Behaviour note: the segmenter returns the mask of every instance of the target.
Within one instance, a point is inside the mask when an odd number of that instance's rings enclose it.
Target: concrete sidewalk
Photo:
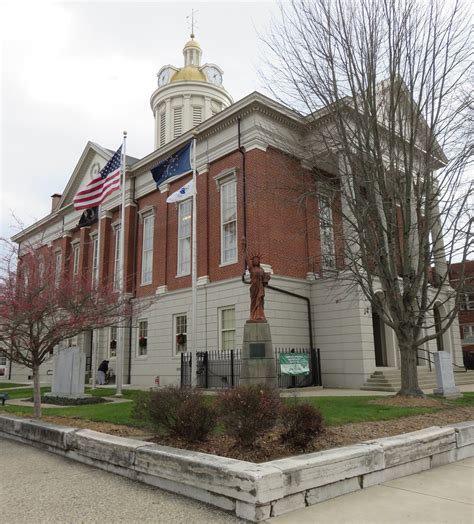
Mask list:
[[[267,521],[272,524],[313,524],[317,522],[331,524],[439,524],[474,524],[474,458],[469,458],[458,462],[388,482],[317,504]]]

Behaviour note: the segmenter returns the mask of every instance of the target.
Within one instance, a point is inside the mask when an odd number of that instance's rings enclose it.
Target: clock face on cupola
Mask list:
[[[155,118],[155,148],[161,147],[170,141],[215,115],[234,102],[223,86],[223,71],[218,65],[211,63],[201,64],[202,48],[191,33],[191,38],[183,47],[184,64],[181,68],[169,64],[161,68],[157,74],[157,88],[151,98],[151,105]]]

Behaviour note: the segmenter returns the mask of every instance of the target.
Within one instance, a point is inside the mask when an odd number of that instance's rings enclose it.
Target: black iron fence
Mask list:
[[[315,349],[303,348],[280,348],[275,348],[276,366],[279,388],[295,388],[321,385],[321,377],[320,354],[319,348]],[[240,381],[241,357],[241,349],[233,350],[209,350],[196,352],[197,362],[196,370],[197,378],[196,382],[198,387],[209,389],[231,388],[239,385]],[[280,366],[280,353],[304,353],[309,355],[309,374],[291,375],[282,374]],[[191,375],[192,353],[181,353],[181,386],[186,387],[191,385]]]

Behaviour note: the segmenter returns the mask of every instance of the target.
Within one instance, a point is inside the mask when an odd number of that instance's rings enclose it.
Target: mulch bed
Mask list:
[[[165,435],[151,437],[138,428],[90,421],[72,417],[46,416],[43,420],[59,424],[91,429],[120,436],[149,440],[158,444],[207,453],[258,463],[294,455],[319,451],[359,443],[365,441],[414,431],[433,426],[443,426],[452,423],[474,420],[474,407],[459,407],[442,410],[438,412],[404,417],[392,420],[346,424],[339,426],[329,426],[315,439],[307,449],[303,450],[291,447],[281,440],[279,427],[259,439],[251,449],[243,449],[236,447],[232,438],[224,434],[211,435],[206,442],[190,443],[178,437]],[[375,403],[388,404],[387,400],[393,400],[393,398],[374,401]],[[440,407],[440,401],[429,399],[436,403],[429,406]],[[421,399],[410,399],[415,403]]]

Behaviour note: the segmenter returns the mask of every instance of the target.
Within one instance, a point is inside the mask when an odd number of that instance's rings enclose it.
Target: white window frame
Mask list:
[[[98,282],[99,276],[99,241],[98,234],[96,233],[91,235],[92,247],[92,254],[91,273],[92,283],[93,287],[96,287]]]
[[[238,262],[238,241],[237,243],[238,234],[237,211],[238,213],[237,198],[237,180],[235,176],[231,176],[230,178],[226,178],[219,184],[220,198],[220,234],[221,256],[221,266],[229,265]],[[224,222],[224,218],[223,214],[224,210],[224,206],[223,197],[226,190],[226,186],[229,187],[232,183],[235,193],[235,218]],[[225,259],[224,244],[225,232],[226,226],[232,224],[235,223],[235,255],[233,258]]]
[[[187,351],[188,337],[188,317],[187,313],[178,313],[173,316],[173,352],[175,356],[178,356],[182,353]],[[178,334],[184,334],[186,337],[185,350],[178,350],[177,338]],[[178,319],[184,317],[186,320],[186,330],[178,332]]]
[[[136,352],[136,358],[146,358],[148,355],[148,344],[145,348],[141,348],[139,344],[139,340],[143,333],[142,328],[144,325],[146,328],[145,333],[145,337],[148,343],[148,319],[138,319],[137,323],[138,329],[137,329]]]
[[[8,367],[9,361],[6,355],[2,354],[0,354],[0,379],[7,379],[8,377],[7,371]]]
[[[122,248],[120,240],[121,240],[121,223],[114,225],[115,242],[114,251],[114,271],[113,286],[115,291],[119,291],[122,289],[123,281],[120,269],[121,250]]]
[[[465,311],[469,311],[474,310],[474,291],[467,291],[462,298],[461,303],[461,310]]]
[[[56,251],[55,254],[55,266],[54,283],[56,288],[59,287],[61,277],[62,253],[61,251]]]
[[[223,344],[224,338],[223,336],[224,332],[228,332],[232,331],[234,334],[234,340],[233,347],[227,349],[236,349],[236,321],[235,314],[236,310],[235,305],[231,305],[233,306],[228,306],[222,307],[218,309],[219,329],[219,346],[218,346],[221,351],[225,349]],[[234,311],[234,328],[224,328],[223,316],[225,311]]]
[[[73,276],[75,277],[78,275],[79,271],[80,250],[80,242],[76,242],[72,244],[73,256]]]
[[[152,283],[153,279],[153,248],[154,226],[154,214],[150,212],[148,214],[142,217],[142,262],[141,281],[141,285],[148,285]],[[148,247],[145,242],[146,238],[145,234],[148,226],[150,229],[150,243]]]
[[[192,206],[193,204],[192,199],[188,199],[178,204],[178,231],[177,262],[177,277],[190,275],[191,271],[192,243]],[[189,235],[181,236],[182,234],[181,223],[185,216],[184,213],[185,206],[189,206]],[[188,254],[186,267],[183,269],[184,264],[183,257],[185,253],[183,247],[187,242],[182,243],[182,242],[188,240],[188,246],[189,254]]]
[[[318,199],[319,232],[320,238],[320,252],[321,268],[324,270],[336,270],[335,257],[335,246],[334,227],[332,207],[332,199],[328,194],[320,193]],[[324,206],[324,210],[328,210],[328,220],[323,217],[323,204]],[[329,236],[326,236],[326,228],[329,232]]]
[[[463,331],[463,337],[461,341],[462,344],[471,344],[474,342],[466,341],[467,336],[468,337],[474,337],[474,325],[465,324],[461,326]]]
[[[108,359],[111,360],[116,359],[117,350],[118,342],[118,327],[114,325],[109,327],[108,340]],[[115,340],[116,342],[116,346],[114,350],[115,354],[112,354],[111,341]],[[115,337],[112,336],[115,334]]]

